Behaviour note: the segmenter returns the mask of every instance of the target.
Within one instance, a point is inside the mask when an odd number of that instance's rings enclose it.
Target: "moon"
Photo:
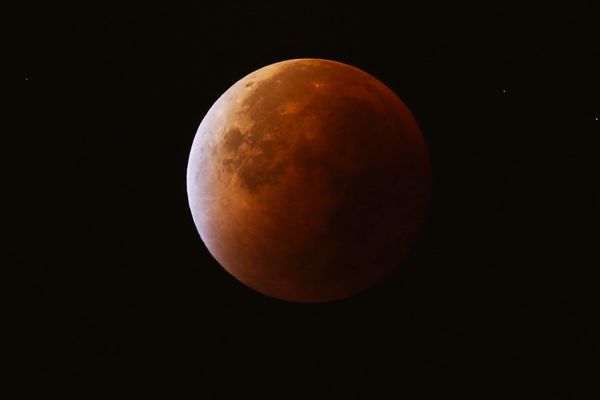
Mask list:
[[[293,59],[266,66],[251,73],[234,84],[213,104],[199,126],[190,151],[187,172],[187,192],[192,217],[202,240],[211,254],[225,270],[245,285],[268,296],[293,302],[322,302],[341,299],[369,288],[402,263],[419,236],[425,219],[431,184],[431,172],[427,147],[418,125],[408,108],[386,85],[362,70],[339,62],[321,59]]]

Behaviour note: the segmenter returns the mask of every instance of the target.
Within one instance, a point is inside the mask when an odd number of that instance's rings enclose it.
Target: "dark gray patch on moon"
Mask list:
[[[227,131],[225,135],[224,142],[225,149],[229,152],[234,152],[238,150],[240,146],[244,143],[244,137],[240,129],[236,127],[232,127]]]

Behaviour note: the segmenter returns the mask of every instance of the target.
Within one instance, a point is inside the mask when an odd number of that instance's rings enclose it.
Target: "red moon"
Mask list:
[[[360,69],[338,62],[320,59],[293,59],[266,66],[246,76],[231,87],[214,103],[201,123],[193,142],[188,162],[187,177],[188,199],[195,225],[208,250],[224,269],[244,284],[268,296],[295,302],[324,302],[343,298],[370,287],[400,264],[417,240],[425,218],[431,183],[431,173],[427,148],[417,123],[404,103],[383,83]]]

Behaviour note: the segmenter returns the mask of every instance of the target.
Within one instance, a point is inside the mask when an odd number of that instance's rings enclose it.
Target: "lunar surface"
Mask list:
[[[323,59],[295,59],[269,65],[248,75],[233,85],[214,103],[201,123],[194,139],[188,163],[187,184],[189,204],[196,227],[207,248],[223,268],[244,284],[268,296],[296,302],[319,302],[340,299],[368,288],[399,265],[417,240],[424,221],[430,189],[430,167],[426,145],[416,121],[402,101],[385,85],[370,75],[352,66]]]

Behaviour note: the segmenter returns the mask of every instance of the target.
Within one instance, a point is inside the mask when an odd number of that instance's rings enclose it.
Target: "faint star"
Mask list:
[[[505,93],[506,95],[507,91],[506,89],[502,89],[501,91],[504,95]]]

